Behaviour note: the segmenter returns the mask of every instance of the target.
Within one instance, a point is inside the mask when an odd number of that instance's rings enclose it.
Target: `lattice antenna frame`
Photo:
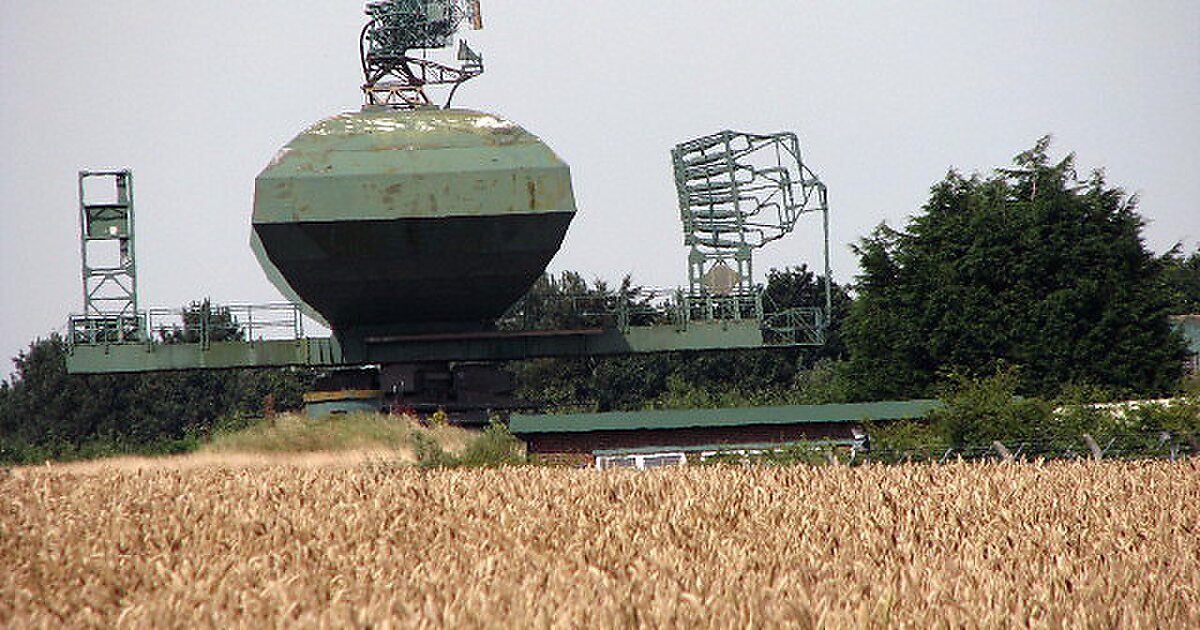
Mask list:
[[[363,91],[366,105],[408,109],[434,106],[425,87],[438,85],[451,87],[442,107],[448,108],[459,85],[483,73],[483,58],[469,47],[464,40],[459,40],[457,58],[463,64],[457,68],[427,58],[427,51],[448,48],[461,25],[468,24],[477,31],[483,27],[480,0],[388,0],[367,3],[365,12],[369,19],[360,36],[360,55],[364,77]]]
[[[143,339],[144,333],[138,303],[134,211],[133,178],[132,170],[79,171],[79,187],[81,263],[84,311],[82,317],[72,318],[72,338],[91,343],[109,343]],[[102,248],[111,249],[107,257],[101,253]],[[111,183],[111,192],[101,189]]]
[[[823,218],[823,253],[825,273],[825,314],[831,310],[832,295],[830,282],[828,197],[826,186],[804,162],[798,137],[792,132],[762,134],[725,130],[678,144],[671,152],[685,245],[690,248],[688,257],[689,295],[696,302],[710,301],[713,296],[725,298],[734,316],[741,316],[750,303],[754,312],[761,316],[761,302],[755,302],[762,290],[754,278],[753,251],[792,233],[801,215],[820,212]]]

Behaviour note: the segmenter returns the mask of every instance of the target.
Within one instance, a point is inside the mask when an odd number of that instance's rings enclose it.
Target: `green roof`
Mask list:
[[[923,417],[927,412],[941,405],[938,400],[911,400],[864,403],[709,409],[666,410],[549,415],[512,414],[509,425],[510,432],[516,434],[551,433],[692,428],[697,427],[729,427],[753,425],[779,425],[817,423],[847,423],[868,420],[897,420]]]

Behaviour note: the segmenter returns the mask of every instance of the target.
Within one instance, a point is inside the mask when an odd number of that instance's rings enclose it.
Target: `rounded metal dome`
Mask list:
[[[435,331],[477,327],[498,317],[536,281],[560,246],[575,209],[569,169],[542,141],[517,125],[493,115],[469,110],[395,110],[378,108],[335,116],[317,123],[288,143],[256,180],[251,245],[269,278],[288,297],[300,301],[337,331]]]

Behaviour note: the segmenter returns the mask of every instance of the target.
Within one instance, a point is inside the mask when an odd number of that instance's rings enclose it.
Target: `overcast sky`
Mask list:
[[[725,128],[763,132],[794,130],[800,135],[807,162],[830,187],[834,277],[848,282],[858,270],[848,246],[883,221],[901,226],[951,166],[970,173],[1003,165],[1046,133],[1055,135],[1055,154],[1077,151],[1081,173],[1103,165],[1111,181],[1141,195],[1148,244],[1159,253],[1181,240],[1192,249],[1200,227],[1200,2],[1015,1],[811,2],[776,0],[483,0],[486,30],[466,36],[485,57],[487,73],[461,89],[455,104],[506,116],[538,135],[571,165],[579,212],[551,270],[572,269],[611,280],[630,272],[641,284],[675,287],[687,279],[669,157],[674,143]],[[0,0],[0,301],[0,376],[8,372],[7,360],[34,338],[63,328],[67,315],[82,308],[75,173],[82,168],[129,167],[135,170],[139,276],[143,305],[176,306],[207,295],[221,302],[257,303],[280,300],[247,247],[254,179],[280,147],[313,122],[360,106],[357,37],[363,21],[361,0],[206,2],[168,0],[42,1]],[[809,221],[760,256],[759,268],[817,261],[819,222]]]

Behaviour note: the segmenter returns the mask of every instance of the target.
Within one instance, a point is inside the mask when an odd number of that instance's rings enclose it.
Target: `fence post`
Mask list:
[[[1184,436],[1191,446],[1193,455],[1200,455],[1200,441],[1198,441],[1196,433],[1185,433]]]
[[[1083,442],[1084,441],[1092,452],[1093,459],[1096,461],[1100,461],[1103,456],[1103,451],[1093,437],[1089,434],[1086,433],[1082,435]]]

